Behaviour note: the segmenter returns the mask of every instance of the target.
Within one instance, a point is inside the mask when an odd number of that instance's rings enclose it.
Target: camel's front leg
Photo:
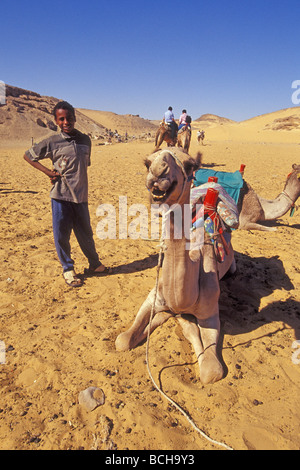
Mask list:
[[[192,344],[198,360],[200,371],[200,379],[203,384],[213,383],[219,380],[223,377],[223,369],[217,357],[217,346],[219,335],[219,315],[201,322],[191,315],[178,315],[177,318],[182,328],[184,336]]]
[[[176,317],[182,328],[183,333],[185,337],[192,345],[197,357],[199,362],[201,357],[204,351],[200,336],[200,331],[195,317],[191,315],[179,315]]]
[[[148,334],[149,323],[153,304],[154,303],[155,289],[152,290],[140,308],[132,326],[126,331],[118,336],[115,343],[117,350],[124,351],[132,349],[145,339]],[[151,331],[152,331],[166,321],[173,314],[169,313],[160,313],[167,309],[163,297],[158,289],[156,300],[153,319],[151,325]]]
[[[272,227],[264,226],[260,224],[253,222],[248,222],[244,223],[240,223],[239,228],[239,229],[244,230],[252,230],[267,231],[271,232],[272,231],[277,231],[277,229],[276,227]]]
[[[199,360],[200,370],[200,379],[203,384],[207,384],[217,382],[215,381],[221,380],[224,374],[223,368],[217,357],[217,346],[219,338],[220,328],[219,314],[212,317],[205,320],[197,320],[200,330],[201,338],[204,350],[204,354],[200,356]]]
[[[155,142],[155,148],[154,152],[158,151],[158,150],[162,144],[164,140],[165,132],[164,132],[157,134]]]

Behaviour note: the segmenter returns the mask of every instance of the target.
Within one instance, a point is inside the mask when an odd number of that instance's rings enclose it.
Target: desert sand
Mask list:
[[[100,240],[95,234],[100,218],[95,214],[100,204],[108,203],[118,207],[119,196],[127,196],[128,206],[135,203],[148,204],[148,196],[145,186],[146,171],[142,160],[153,151],[154,141],[135,140],[111,145],[99,145],[99,141],[93,141],[92,165],[89,169],[89,205],[96,246],[103,262],[113,268],[113,274],[102,278],[88,278],[80,289],[71,289],[64,283],[53,243],[48,179],[23,161],[23,153],[31,144],[29,139],[20,139],[16,144],[2,143],[0,149],[1,264],[0,295],[1,340],[5,343],[6,352],[5,363],[0,365],[0,449],[37,450],[215,450],[220,449],[201,436],[190,424],[154,387],[146,367],[146,343],[126,353],[116,352],[114,344],[117,335],[131,324],[140,306],[155,283],[159,247],[157,240],[112,239]],[[292,218],[288,214],[269,225],[278,227],[276,232],[248,232],[236,230],[232,238],[239,271],[235,278],[221,282],[220,312],[221,324],[220,353],[227,373],[221,382],[206,386],[200,384],[196,358],[175,319],[171,319],[151,335],[149,346],[150,370],[163,391],[185,410],[196,425],[212,438],[238,450],[296,450],[300,448],[300,420],[299,403],[300,367],[298,356],[300,333],[300,273],[299,244],[300,210]],[[299,117],[299,107],[237,123],[194,121],[190,155],[202,152],[204,165],[224,171],[234,171],[245,163],[245,178],[260,195],[272,199],[280,193],[293,163],[300,163],[300,131],[296,124],[289,130],[272,128],[274,121],[295,114]],[[91,412],[78,403],[78,393],[90,386],[102,388],[106,402]],[[86,261],[72,235],[73,255],[78,273],[83,273]],[[197,143],[196,131],[203,128],[207,131],[203,146]]]

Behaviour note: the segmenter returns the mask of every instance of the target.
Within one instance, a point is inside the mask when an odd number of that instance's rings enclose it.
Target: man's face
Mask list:
[[[56,123],[64,133],[69,134],[71,134],[74,130],[74,128],[76,120],[74,115],[68,110],[63,109],[60,109],[56,110],[56,117],[55,119]]]

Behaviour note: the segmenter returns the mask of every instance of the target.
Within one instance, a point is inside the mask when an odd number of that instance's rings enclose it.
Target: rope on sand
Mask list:
[[[159,275],[161,264],[163,248],[161,244],[158,262],[157,271],[156,282],[155,286],[154,299],[152,306],[151,312],[148,329],[146,349],[146,361],[148,372],[152,382],[155,387],[164,397],[168,401],[179,411],[182,413],[196,431],[203,437],[213,444],[223,447],[227,450],[234,450],[226,444],[215,440],[211,438],[206,434],[197,426],[183,409],[179,405],[163,392],[156,383],[152,375],[149,364],[149,346],[151,326],[154,313],[157,294],[158,289]]]

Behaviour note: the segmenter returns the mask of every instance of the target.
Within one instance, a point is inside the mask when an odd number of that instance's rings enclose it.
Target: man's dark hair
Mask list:
[[[172,107],[171,106],[167,109],[171,111],[172,111]]]
[[[56,120],[56,111],[60,109],[68,110],[69,112],[73,114],[73,115],[75,119],[75,110],[72,105],[65,101],[59,101],[55,106],[53,110],[53,114]]]

